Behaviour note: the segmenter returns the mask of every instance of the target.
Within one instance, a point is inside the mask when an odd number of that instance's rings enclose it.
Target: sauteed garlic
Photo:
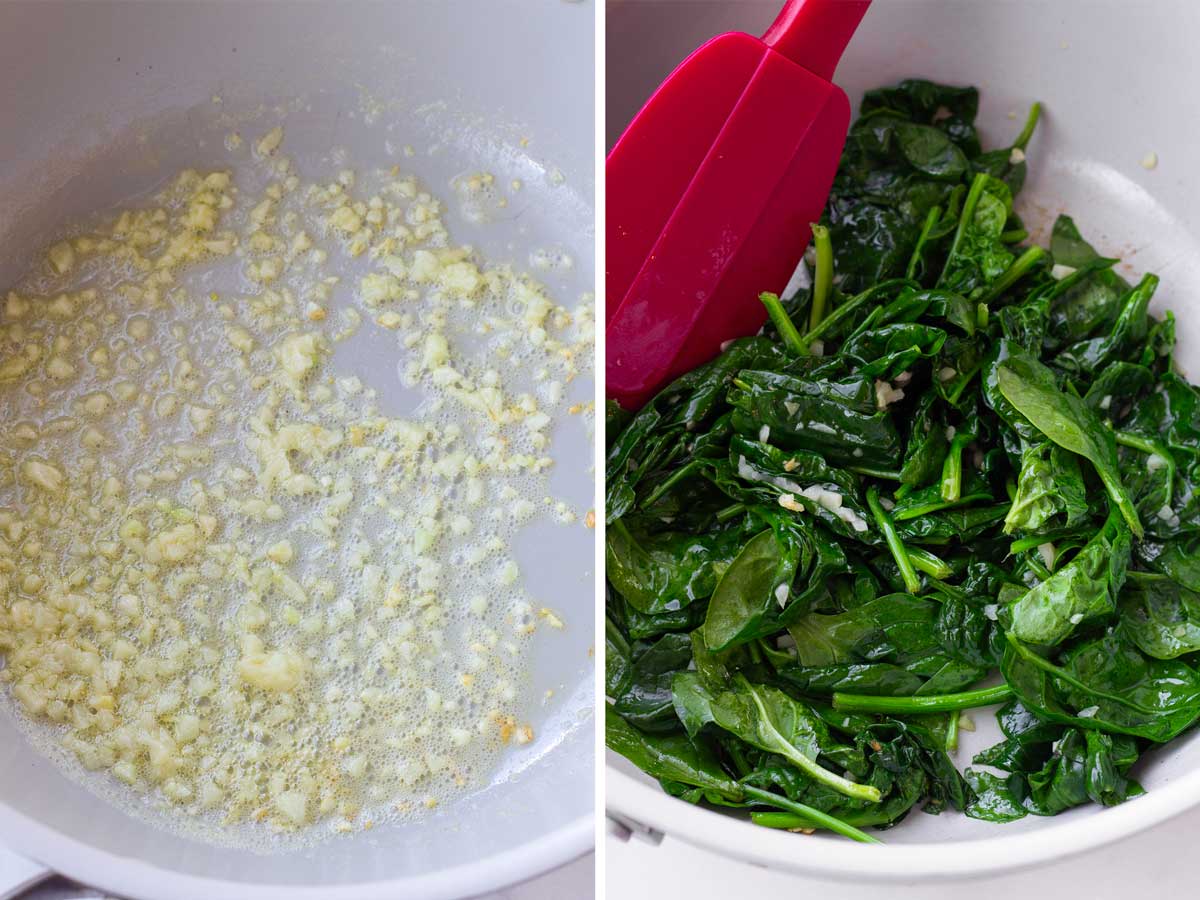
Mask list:
[[[522,578],[511,545],[522,525],[539,517],[581,529],[583,515],[550,495],[550,432],[555,423],[591,411],[567,400],[570,382],[590,365],[593,322],[587,302],[568,313],[534,281],[450,241],[439,204],[415,179],[393,170],[361,176],[347,169],[327,183],[307,183],[280,153],[285,135],[277,128],[250,142],[256,158],[242,171],[183,171],[158,193],[49,247],[46,261],[0,304],[0,645],[3,680],[43,741],[59,741],[84,765],[194,812],[212,810],[225,822],[262,821],[290,830],[326,819],[339,831],[368,826],[386,812],[418,811],[485,777],[503,746],[536,737],[516,711],[532,631],[564,625]],[[339,350],[366,321],[378,327],[365,339],[390,342],[399,374],[371,372],[369,385]],[[212,270],[240,266],[243,286],[235,292],[212,290]],[[384,411],[402,388],[416,394],[419,404],[401,414]]]

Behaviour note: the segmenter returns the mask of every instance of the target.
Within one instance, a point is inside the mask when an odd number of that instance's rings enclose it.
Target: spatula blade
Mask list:
[[[643,263],[623,297],[608,295],[619,307],[611,314],[606,332],[608,393],[630,409],[638,407],[674,377],[713,357],[727,339],[754,333],[766,318],[757,294],[783,289],[810,238],[810,223],[819,218],[835,173],[851,112],[844,92],[747,36],[762,48],[758,64],[672,209],[648,252],[637,257]],[[683,179],[672,173],[672,186]]]
[[[715,37],[687,57],[657,89],[610,152],[606,161],[606,272],[607,320],[611,319],[670,217],[768,49],[760,40],[738,32]]]

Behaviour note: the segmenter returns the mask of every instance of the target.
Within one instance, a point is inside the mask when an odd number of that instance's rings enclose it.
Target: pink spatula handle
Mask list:
[[[870,0],[787,0],[778,16],[762,37],[764,43],[821,78],[831,81],[837,65],[848,43],[868,8]]]

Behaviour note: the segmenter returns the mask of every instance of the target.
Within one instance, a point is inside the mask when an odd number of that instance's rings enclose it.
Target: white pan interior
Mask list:
[[[377,4],[7,3],[0,10],[0,290],[17,281],[60,223],[73,221],[151,188],[182,168],[230,165],[223,137],[235,127],[248,140],[280,123],[286,128],[285,150],[305,176],[330,178],[339,167],[330,152],[344,148],[344,164],[365,170],[399,164],[449,201],[452,176],[490,170],[501,185],[519,178],[525,187],[489,225],[474,225],[449,203],[446,220],[454,241],[475,245],[486,258],[527,270],[532,249],[552,246],[570,253],[574,267],[535,272],[561,304],[571,307],[593,286],[593,6],[585,3],[439,2]],[[538,736],[530,747],[507,752],[489,787],[410,823],[323,841],[314,847],[264,855],[183,838],[124,813],[81,787],[28,746],[6,709],[0,716],[0,839],[70,876],[132,897],[304,896],[306,887],[327,897],[467,895],[535,874],[581,853],[590,845],[593,786],[592,533],[582,526],[534,525],[521,532],[515,552],[531,593],[564,614],[566,630],[535,635],[523,710]],[[577,420],[555,432],[553,454],[559,461],[551,488],[582,513],[594,505],[591,435]],[[368,340],[342,361],[382,390],[398,389],[394,343]],[[591,400],[592,385],[581,380],[571,388],[578,400]]]
[[[1200,146],[1200,69],[1192,42],[1200,22],[1200,8],[1187,0],[1161,0],[1132,6],[1107,0],[1011,0],[995,3],[950,0],[877,0],[870,8],[834,77],[856,108],[864,90],[913,76],[981,88],[979,123],[986,145],[1003,146],[1015,136],[1032,101],[1041,100],[1045,111],[1028,151],[1030,177],[1016,205],[1037,241],[1044,243],[1056,215],[1066,211],[1104,255],[1121,257],[1131,272],[1156,271],[1162,280],[1151,309],[1176,312],[1180,363],[1195,381],[1200,375],[1200,183],[1194,176],[1195,147]],[[955,877],[1018,867],[1089,848],[1147,826],[1200,801],[1200,733],[1193,732],[1141,761],[1135,773],[1150,794],[1116,809],[1085,806],[1054,818],[1030,817],[1004,826],[981,822],[950,812],[936,817],[915,813],[881,837],[891,846],[881,853],[837,838],[797,839],[673,800],[621,758],[609,753],[608,806],[650,825],[716,849],[775,866],[841,878],[866,879]],[[614,0],[608,7],[607,143],[609,147],[654,88],[688,52],[710,37],[733,29],[760,35],[779,9],[775,1]],[[1000,739],[991,710],[978,710],[975,734],[964,733],[955,763],[964,768],[974,753]],[[1157,153],[1157,167],[1148,170],[1141,161]]]

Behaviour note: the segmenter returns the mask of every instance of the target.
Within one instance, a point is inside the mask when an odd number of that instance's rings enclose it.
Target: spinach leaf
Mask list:
[[[608,526],[606,538],[606,570],[609,580],[629,604],[641,612],[651,615],[685,608],[696,600],[710,596],[720,575],[728,566],[741,543],[741,532],[735,528],[702,535],[666,532],[655,534],[633,533],[625,521],[619,520]]]
[[[1121,597],[1121,626],[1124,634],[1146,654],[1158,659],[1170,659],[1200,651],[1200,594],[1164,576],[1147,573],[1134,572],[1130,574],[1126,588]]]
[[[897,459],[902,449],[899,434],[887,411],[878,409],[874,380],[861,374],[835,378],[802,377],[767,371],[742,370],[738,375],[727,399],[734,408],[733,426],[741,434],[754,437],[765,435],[778,447],[816,451],[832,462],[846,465],[887,466]]]
[[[1013,263],[1013,256],[1001,238],[1012,209],[1012,195],[1007,183],[980,172],[973,179],[938,286],[971,297],[982,297],[993,283],[999,280]]]
[[[1117,598],[1124,583],[1131,550],[1130,534],[1118,514],[1110,515],[1104,526],[1071,561],[1005,608],[1005,622],[1010,636],[1029,643],[1048,646],[1060,643],[1080,626],[1111,614],[1116,608]]]
[[[967,770],[967,779],[976,796],[965,812],[968,816],[994,822],[1014,821],[1029,813],[1047,816],[1090,802],[1111,806],[1143,793],[1139,785],[1126,776],[1137,755],[1136,745],[1126,738],[1077,729],[1068,729],[1056,743],[1053,752],[1040,769],[1029,772],[1014,771],[1004,778],[974,769]]]
[[[927,359],[937,354],[946,339],[946,333],[941,329],[918,323],[896,323],[853,334],[842,346],[841,352],[855,367],[858,373],[874,378],[891,379],[904,372],[920,359]]]
[[[812,693],[859,692],[887,695],[952,692],[981,679],[988,668],[978,649],[983,627],[983,616],[970,617],[958,606],[948,612],[939,602],[894,593],[838,614],[811,613],[789,626],[798,665],[781,669],[780,676]],[[964,630],[951,636],[956,626]]]
[[[607,697],[616,697],[622,695],[627,689],[633,677],[632,665],[632,653],[628,642],[610,615],[606,615],[605,620],[605,684]]]
[[[1144,532],[1131,497],[1121,482],[1116,455],[1116,443],[1110,430],[1106,429],[1095,414],[1079,397],[1059,389],[1050,370],[1025,352],[1013,348],[1006,359],[998,363],[996,377],[999,391],[1009,403],[1039,431],[1058,446],[1084,457],[1092,463],[1105,486],[1113,503],[1124,517],[1131,531],[1140,538]]]
[[[1066,215],[1059,215],[1053,225],[1050,244],[1050,250],[1056,263],[1076,269],[1081,268],[1101,257],[1090,244],[1084,240],[1077,226],[1072,218]]]
[[[1137,647],[1113,633],[1098,638],[1077,644],[1068,650],[1060,664],[1052,663],[1010,636],[1001,667],[1004,678],[1025,705],[1050,721],[1140,737],[1165,743],[1193,724],[1200,715],[1200,676],[1182,661],[1148,659]]]
[[[744,796],[740,786],[723,771],[715,757],[691,741],[684,735],[647,735],[628,723],[613,707],[605,704],[605,740],[608,747],[628,759],[648,774],[658,779],[698,787],[730,799],[739,800]]]
[[[946,437],[947,425],[937,392],[930,391],[923,394],[914,412],[911,429],[905,451],[904,461],[900,471],[900,482],[911,487],[916,487],[927,484],[940,475],[948,449],[949,442]]]
[[[859,501],[859,478],[852,473],[830,466],[820,455],[807,451],[785,452],[762,442],[752,442],[735,435],[730,441],[730,458],[727,464],[712,463],[702,472],[732,498],[780,507],[797,514],[806,514],[818,520],[827,528],[844,537],[871,543],[878,539],[866,529],[867,513]]]
[[[1031,354],[1040,355],[1047,336],[1049,325],[1049,300],[1043,295],[1034,294],[1022,302],[1003,307],[997,312],[1000,328],[1004,338]]]
[[[1067,216],[1059,216],[1053,227],[1050,249],[1054,262],[1073,270],[1055,293],[1050,314],[1050,332],[1064,342],[1077,341],[1110,327],[1119,314],[1121,298],[1130,287],[1111,267],[1117,260],[1102,258],[1082,237],[1073,220]]]
[[[898,113],[912,121],[928,124],[951,121],[972,123],[978,111],[978,90],[969,86],[949,86],[922,79],[907,79],[894,86],[878,88],[865,92],[859,112],[865,116],[880,109]],[[974,142],[974,152],[978,153],[978,143]],[[943,126],[947,131],[953,131],[949,126]]]
[[[953,542],[968,543],[991,529],[1006,518],[1009,507],[1009,503],[999,503],[992,505],[968,508],[948,508],[896,522],[898,535],[906,541],[930,544],[949,544]]]
[[[1148,556],[1148,564],[1157,571],[1161,572],[1186,589],[1193,591],[1200,591],[1200,535],[1189,535],[1170,539],[1154,548],[1154,552]],[[1150,549],[1143,545],[1143,551]]]
[[[821,766],[817,760],[831,740],[824,722],[808,708],[779,689],[750,682],[739,674],[729,690],[712,694],[695,678],[682,680],[681,685],[689,694],[684,703],[693,726],[700,724],[695,717],[707,716],[712,723],[757,748],[781,756],[814,781],[849,797],[875,802],[880,799],[879,789],[851,781]]]
[[[1055,366],[1071,374],[1095,373],[1118,361],[1132,361],[1139,358],[1149,330],[1148,306],[1158,283],[1158,277],[1148,274],[1120,300],[1121,309],[1111,329],[1102,336],[1089,339],[1070,346],[1059,353],[1054,360]]]
[[[672,700],[672,681],[675,673],[686,668],[691,660],[692,642],[687,634],[665,634],[653,644],[634,648],[632,652],[632,665],[622,693],[614,698],[614,709],[626,720],[647,732],[673,731],[677,726]]]
[[[743,642],[759,636],[760,624],[767,616],[773,604],[786,605],[797,562],[794,549],[781,543],[772,528],[758,534],[745,545],[718,583],[705,620],[703,634],[706,645],[717,650],[724,649],[739,641]]]
[[[900,151],[912,167],[936,180],[955,182],[961,179],[968,168],[968,158],[943,130],[931,126],[901,121],[896,126],[895,132]]]
[[[772,528],[757,535],[748,542],[721,578],[711,599],[703,628],[705,644],[714,651],[722,651],[777,631],[806,612],[814,598],[826,590],[825,579],[846,569],[846,558],[839,546],[820,529],[789,517],[775,516]],[[802,578],[806,588],[794,591],[794,582]]]
[[[707,610],[707,603],[700,602],[683,609],[654,615],[644,614],[628,604],[615,591],[609,590],[608,597],[608,608],[615,614],[619,613],[627,633],[632,640],[643,640],[659,637],[668,633],[684,631],[694,628],[702,623]]]
[[[1005,736],[1003,741],[975,755],[972,762],[977,765],[984,765],[1012,773],[1032,772],[1042,768],[1053,752],[1055,743],[1061,738],[1064,731],[1063,726],[1043,721],[1018,701],[1014,700],[1006,704],[997,714],[997,719]]]
[[[949,804],[961,809],[966,800],[965,786],[952,765],[948,765],[941,747],[927,748],[917,736],[918,728],[897,723],[875,724],[864,723],[856,741],[858,752],[863,761],[857,780],[878,790],[882,798],[876,802],[850,798],[804,776],[777,757],[767,756],[744,779],[744,783],[768,785],[781,789],[786,796],[832,813],[840,820],[856,826],[891,825],[903,818],[923,797],[928,799],[924,809],[932,813]],[[751,816],[755,822],[769,827],[798,828],[810,827],[802,818],[778,813],[759,813]]]
[[[1039,532],[1056,517],[1062,517],[1064,527],[1072,527],[1088,514],[1087,494],[1077,457],[1058,446],[1047,442],[1028,447],[1023,455],[1016,493],[1004,524],[1004,531]]]
[[[633,416],[610,445],[605,469],[607,521],[612,522],[631,510],[636,499],[638,485],[649,475],[686,457],[686,438],[710,422],[723,399],[728,382],[736,371],[744,366],[769,360],[780,360],[786,354],[765,338],[747,338],[735,342],[713,361],[681,376]]]

